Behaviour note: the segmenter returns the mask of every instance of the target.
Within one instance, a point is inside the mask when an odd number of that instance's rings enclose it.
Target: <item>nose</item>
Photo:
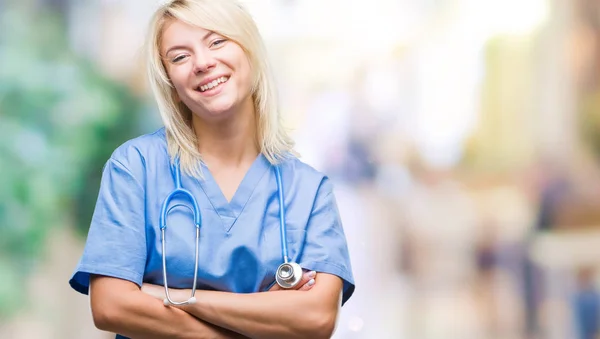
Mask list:
[[[210,52],[205,52],[203,53],[197,53],[194,62],[194,73],[196,74],[201,73],[205,73],[207,72],[216,66],[216,61],[214,57],[212,56]]]

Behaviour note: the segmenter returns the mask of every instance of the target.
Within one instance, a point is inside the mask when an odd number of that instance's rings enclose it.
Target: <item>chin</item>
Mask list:
[[[217,106],[207,107],[203,109],[203,113],[199,114],[199,118],[200,117],[207,120],[217,121],[224,120],[232,116],[234,111],[233,105],[221,105]]]
[[[208,116],[217,118],[218,117],[225,117],[229,115],[233,110],[234,112],[234,105],[231,103],[221,103],[223,104],[213,105],[209,106],[211,107],[206,107],[205,110]]]
[[[234,106],[235,106],[233,101],[225,97],[212,101],[208,104],[200,102],[197,100],[191,99],[190,101],[192,105],[188,105],[188,107],[194,107],[192,111],[196,112],[194,114],[203,119],[210,119],[219,118],[228,115],[228,112],[232,111]]]

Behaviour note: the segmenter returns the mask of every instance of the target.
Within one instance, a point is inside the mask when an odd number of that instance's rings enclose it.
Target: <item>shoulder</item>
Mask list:
[[[126,168],[135,175],[142,175],[148,162],[163,161],[168,159],[168,155],[165,131],[163,127],[153,132],[142,135],[126,141],[114,150],[109,160],[118,164]]]
[[[313,191],[315,195],[327,195],[333,192],[333,184],[327,175],[296,157],[292,157],[281,162],[282,176],[286,177],[296,183],[303,192],[308,190]]]

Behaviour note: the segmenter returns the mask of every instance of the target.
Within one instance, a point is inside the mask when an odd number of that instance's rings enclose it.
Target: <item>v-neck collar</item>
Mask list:
[[[202,167],[204,179],[199,181],[202,189],[208,198],[210,202],[222,221],[223,226],[226,232],[230,231],[252,194],[257,185],[260,180],[271,166],[270,162],[260,153],[249,168],[230,201],[228,202],[221,189],[208,168],[204,164]]]

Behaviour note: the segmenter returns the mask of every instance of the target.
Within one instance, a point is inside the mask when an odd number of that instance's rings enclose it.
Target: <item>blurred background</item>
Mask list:
[[[305,161],[332,177],[351,253],[358,291],[343,309],[335,339],[406,338],[597,339],[600,311],[600,0],[245,0],[263,34],[277,75],[284,113]],[[157,129],[161,124],[143,72],[140,49],[149,19],[159,0],[0,0],[0,338],[112,338],[93,327],[87,298],[70,289],[67,282],[81,254],[98,189],[102,166],[116,147],[128,139]]]

